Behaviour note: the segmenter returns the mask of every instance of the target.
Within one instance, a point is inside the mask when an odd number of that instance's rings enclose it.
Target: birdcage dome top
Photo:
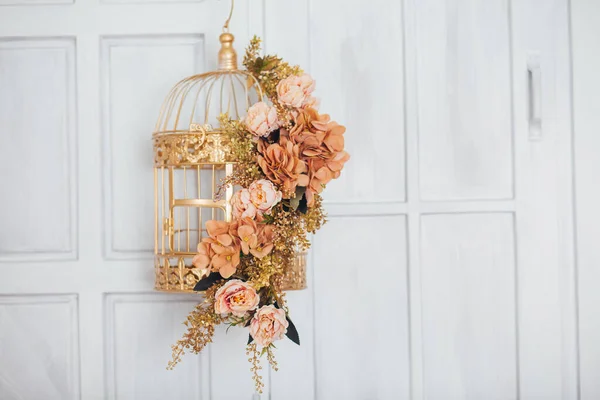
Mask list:
[[[227,157],[228,149],[226,139],[221,133],[218,120],[220,115],[225,114],[231,119],[239,120],[244,118],[250,106],[263,99],[263,92],[259,83],[253,75],[246,71],[237,68],[237,55],[233,47],[234,36],[230,33],[226,32],[220,35],[221,48],[218,54],[218,70],[195,75],[183,79],[172,88],[162,105],[153,134],[156,150],[156,163],[163,165],[182,165],[208,162],[213,163],[234,161]]]

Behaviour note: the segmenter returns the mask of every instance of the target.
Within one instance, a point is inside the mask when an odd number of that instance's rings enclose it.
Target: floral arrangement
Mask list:
[[[254,37],[246,51],[243,64],[263,88],[269,103],[261,101],[251,106],[244,121],[232,120],[225,114],[220,117],[221,127],[230,138],[233,155],[236,161],[233,173],[223,181],[219,193],[229,186],[240,187],[231,200],[233,218],[231,222],[211,220],[206,222],[207,236],[197,245],[197,253],[193,259],[194,273],[201,278],[194,290],[205,291],[205,300],[192,311],[185,322],[188,332],[173,346],[173,358],[169,365],[170,370],[178,363],[186,350],[197,354],[212,340],[215,326],[219,324],[247,327],[249,331],[247,350],[257,392],[263,392],[260,359],[265,354],[273,369],[278,370],[274,355],[275,342],[285,336],[300,345],[298,333],[290,317],[280,282],[287,266],[295,262],[296,252],[309,248],[308,234],[316,232],[326,221],[322,205],[321,193],[330,181],[337,178],[350,156],[344,149],[344,127],[318,111],[319,101],[312,95],[316,82],[297,66],[291,66],[278,57],[271,55],[260,57],[260,40]]]

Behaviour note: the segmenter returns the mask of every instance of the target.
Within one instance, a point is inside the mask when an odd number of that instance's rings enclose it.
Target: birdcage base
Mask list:
[[[185,260],[190,257],[182,256],[179,257],[171,255],[157,255],[155,259],[155,290],[164,292],[179,293],[195,293],[194,288],[200,279],[192,272],[193,266],[187,265]],[[307,288],[306,275],[306,252],[298,252],[296,256],[294,264],[287,268],[282,278],[281,286],[283,290],[287,291],[296,290],[301,290]]]

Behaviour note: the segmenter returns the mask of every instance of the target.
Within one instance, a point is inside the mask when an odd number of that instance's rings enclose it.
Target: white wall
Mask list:
[[[331,221],[317,235],[310,255],[308,289],[287,296],[303,345],[278,344],[279,373],[265,370],[266,397],[275,400],[386,399],[469,400],[594,400],[600,398],[600,309],[599,193],[596,189],[599,147],[600,4],[594,0],[573,0],[570,21],[568,0],[238,0],[231,27],[239,52],[254,32],[264,38],[266,51],[300,64],[315,77],[323,110],[348,127],[347,146],[352,157],[341,179],[329,185],[326,201]],[[253,390],[244,350],[245,332],[220,330],[215,343],[201,357],[187,356],[174,372],[165,371],[171,344],[184,331],[181,322],[198,297],[154,293],[152,262],[152,157],[150,136],[163,96],[180,77],[215,67],[218,34],[229,4],[225,0],[0,0],[0,265],[0,399],[253,399]],[[528,62],[540,63],[541,130],[530,121]],[[571,62],[574,68],[575,150],[572,136]],[[575,269],[574,208],[577,212],[579,276]],[[573,153],[576,157],[577,197],[573,205]],[[569,20],[572,24],[573,44],[571,59]]]
[[[579,332],[581,391],[581,400],[600,399],[600,217],[600,191],[598,187],[600,168],[600,2],[592,0],[571,0],[573,71],[574,137],[575,148],[577,232],[579,288]]]

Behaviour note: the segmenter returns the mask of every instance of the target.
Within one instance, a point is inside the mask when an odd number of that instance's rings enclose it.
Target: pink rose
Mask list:
[[[300,108],[309,101],[314,102],[311,95],[315,87],[315,82],[309,74],[304,74],[300,76],[292,75],[280,81],[277,86],[276,89],[280,103],[284,105]]]
[[[248,311],[253,310],[258,306],[260,299],[255,289],[247,283],[240,280],[235,279],[229,281],[218,290],[215,295],[215,312],[222,315],[231,314],[237,317],[243,317]]]
[[[250,334],[257,343],[262,346],[269,346],[274,341],[283,338],[287,330],[289,324],[286,318],[285,311],[276,308],[272,305],[265,305],[256,312],[250,324]]]
[[[260,214],[269,213],[275,204],[276,205],[282,199],[282,195],[281,191],[278,191],[271,181],[263,179],[253,182],[248,189],[250,200]]]
[[[247,217],[254,219],[257,213],[257,209],[251,200],[251,195],[248,189],[242,189],[234,194],[231,200],[233,215],[235,219],[239,219]]]
[[[279,127],[277,112],[276,108],[270,106],[264,102],[259,102],[249,107],[245,122],[247,127],[254,136],[259,137],[266,137],[273,131]]]

